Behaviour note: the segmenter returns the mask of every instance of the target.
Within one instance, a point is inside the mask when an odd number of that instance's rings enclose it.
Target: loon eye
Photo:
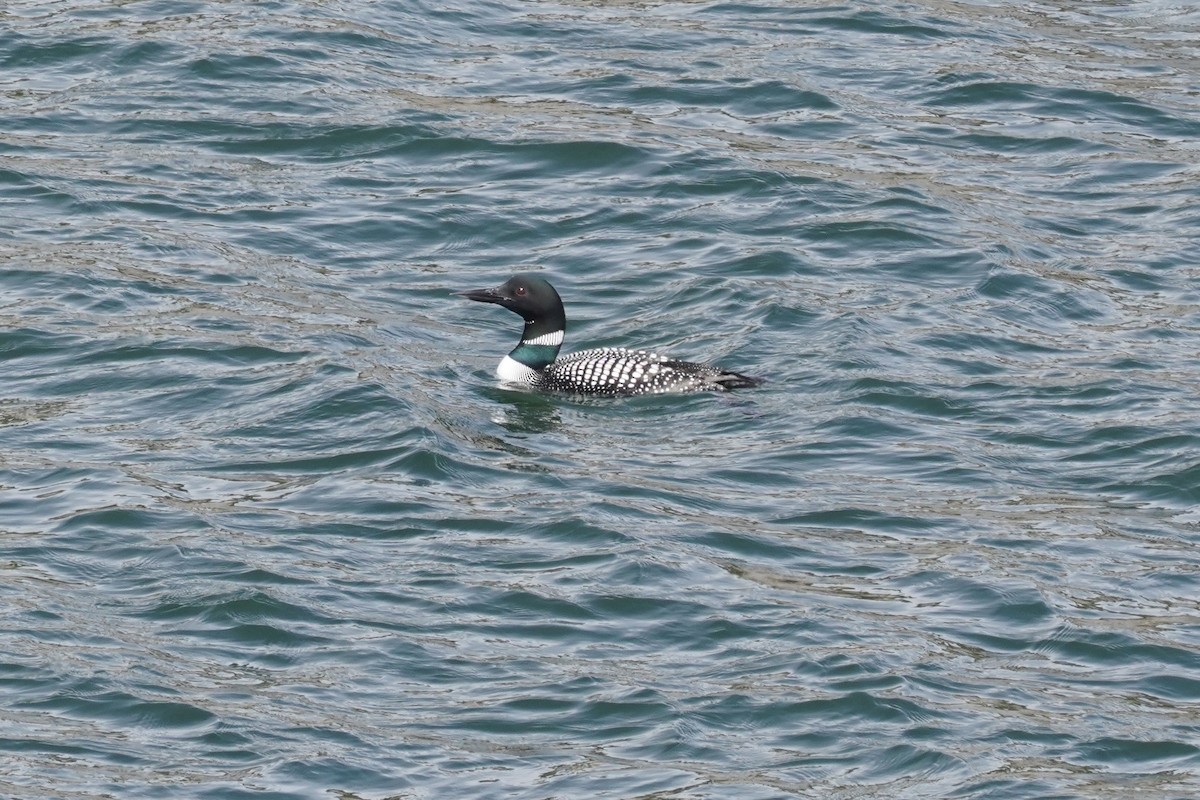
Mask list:
[[[515,294],[518,296],[522,296],[526,295],[527,291],[524,286],[518,286],[515,290]]]

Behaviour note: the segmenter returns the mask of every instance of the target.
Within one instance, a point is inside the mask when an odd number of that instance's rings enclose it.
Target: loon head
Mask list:
[[[517,274],[498,287],[461,292],[460,295],[474,301],[498,304],[519,315],[526,321],[526,326],[535,325],[547,332],[565,329],[565,314],[561,299],[554,287],[546,280],[534,274]]]

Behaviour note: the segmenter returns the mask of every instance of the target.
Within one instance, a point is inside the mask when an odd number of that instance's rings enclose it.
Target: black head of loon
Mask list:
[[[548,281],[534,274],[517,274],[498,287],[458,293],[464,297],[476,301],[498,304],[519,315],[526,321],[522,339],[526,340],[558,332],[565,333],[566,321],[564,306],[558,293]]]
[[[579,394],[615,396],[666,393],[688,393],[710,390],[720,391],[757,386],[762,380],[697,363],[673,360],[647,351],[633,351],[622,348],[596,348],[558,357],[566,329],[565,310],[560,296],[549,282],[536,274],[517,274],[498,287],[461,292],[461,296],[475,301],[498,304],[520,315],[526,321],[521,341],[500,363],[496,374],[505,382],[541,389]]]

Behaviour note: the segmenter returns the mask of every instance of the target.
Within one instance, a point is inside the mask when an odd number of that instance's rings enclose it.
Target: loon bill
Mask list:
[[[729,390],[759,386],[763,380],[702,364],[676,360],[646,351],[621,348],[596,348],[559,356],[566,328],[566,316],[561,297],[549,282],[535,274],[517,274],[498,287],[456,293],[471,300],[500,305],[521,316],[525,322],[520,342],[499,364],[496,374],[504,382],[542,390],[597,396],[620,396]]]

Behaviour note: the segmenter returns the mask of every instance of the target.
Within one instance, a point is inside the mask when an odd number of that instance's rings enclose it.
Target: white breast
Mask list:
[[[497,367],[496,374],[501,381],[529,386],[537,374],[535,370],[506,355]]]

